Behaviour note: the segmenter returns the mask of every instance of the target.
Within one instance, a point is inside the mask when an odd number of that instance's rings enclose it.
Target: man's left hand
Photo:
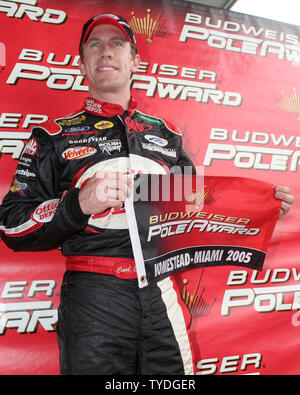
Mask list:
[[[294,201],[294,197],[291,193],[290,188],[286,186],[277,186],[275,189],[275,198],[281,200],[281,207],[279,217],[279,220],[289,212]]]

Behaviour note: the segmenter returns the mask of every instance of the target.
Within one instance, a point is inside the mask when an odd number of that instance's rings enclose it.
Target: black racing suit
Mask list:
[[[120,106],[87,98],[80,110],[66,117],[48,121],[34,128],[21,157],[11,186],[0,207],[0,234],[7,246],[15,251],[37,251],[60,248],[66,259],[66,273],[63,280],[57,332],[60,349],[61,372],[68,374],[91,373],[110,374],[153,374],[158,373],[193,374],[192,356],[186,328],[188,319],[182,309],[182,304],[171,277],[157,284],[138,291],[135,269],[126,216],[124,209],[110,209],[99,215],[85,216],[79,205],[78,194],[81,187],[99,170],[106,172],[120,172],[124,174],[151,173],[165,174],[175,166],[192,166],[191,162],[182,149],[182,138],[177,129],[165,120],[136,110],[135,102],[131,99],[129,111],[124,111]],[[155,315],[161,319],[154,324],[151,318]],[[128,295],[128,300],[124,297],[117,298],[118,294]],[[128,320],[128,329],[121,327],[121,322],[124,326]],[[93,309],[91,301],[98,300]],[[128,355],[134,360],[128,363]],[[100,329],[99,317],[103,325]],[[131,337],[125,335],[127,329]]]

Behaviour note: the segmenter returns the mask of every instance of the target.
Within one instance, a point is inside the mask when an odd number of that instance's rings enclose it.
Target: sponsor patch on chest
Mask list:
[[[97,151],[98,150],[94,147],[86,146],[79,146],[77,147],[69,148],[62,153],[62,157],[66,160],[75,160],[90,156],[96,153]]]

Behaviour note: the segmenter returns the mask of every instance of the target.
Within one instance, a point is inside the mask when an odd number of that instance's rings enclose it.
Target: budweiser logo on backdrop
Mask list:
[[[41,22],[49,24],[61,25],[66,21],[67,15],[65,11],[50,8],[44,9],[39,5],[37,0],[18,0],[14,1],[10,0],[8,1],[1,1],[0,13],[6,13],[9,18],[26,19],[36,22]]]
[[[149,43],[152,43],[154,37],[158,37],[167,38],[173,33],[168,27],[166,22],[166,18],[160,10],[159,16],[153,17],[151,13],[151,9],[147,8],[147,16],[137,17],[134,11],[131,12],[132,16],[131,20],[129,22],[130,27],[135,34],[140,34],[146,36],[145,40]]]
[[[186,305],[190,313],[192,318],[198,318],[207,317],[210,313],[217,299],[215,297],[212,303],[208,303],[204,296],[205,291],[205,287],[201,287],[200,285],[204,272],[204,268],[202,271],[196,287],[193,291],[188,290],[188,279],[184,278],[183,281],[183,288],[181,293],[181,297],[183,301]]]
[[[285,95],[283,91],[283,97],[279,104],[280,109],[287,112],[290,112],[298,114],[297,120],[300,121],[300,98],[297,94],[297,92],[295,88],[292,90],[294,91],[293,95],[289,96]]]

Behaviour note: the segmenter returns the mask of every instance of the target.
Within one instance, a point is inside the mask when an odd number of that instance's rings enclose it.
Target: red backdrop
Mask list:
[[[96,0],[23,0],[0,2],[1,43],[0,48],[1,111],[0,116],[0,199],[9,188],[19,158],[30,133],[31,126],[48,118],[63,116],[80,107],[88,88],[78,69],[78,42],[83,23],[92,16],[107,11],[117,13],[129,20],[136,34],[142,64],[133,78],[133,95],[151,112],[171,120],[184,132],[184,143],[196,165],[204,167],[206,174],[247,177],[290,186],[297,199],[290,213],[277,223],[262,273],[233,266],[198,269],[178,275],[178,283],[192,316],[192,339],[196,349],[197,374],[300,374],[299,339],[300,314],[299,213],[299,191],[298,172],[300,153],[299,121],[300,101],[297,91],[300,81],[300,27],[193,4],[169,0],[154,1]],[[61,280],[65,263],[58,250],[40,253],[14,253],[0,242],[0,374],[58,374],[58,351],[55,332]],[[197,296],[197,309],[192,307]]]

